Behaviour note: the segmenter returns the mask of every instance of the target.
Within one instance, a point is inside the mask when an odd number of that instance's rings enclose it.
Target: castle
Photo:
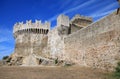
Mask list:
[[[32,23],[32,21],[26,21],[26,23],[20,22],[21,23],[16,23],[14,26],[13,32],[16,44],[15,43],[15,48],[14,52],[11,56],[11,63],[15,65],[39,65],[44,64],[44,60],[52,61],[53,60],[57,58],[58,60],[67,61],[74,63],[77,65],[106,69],[111,70],[116,66],[116,64],[120,59],[120,32],[120,16],[118,13],[116,16],[116,11],[98,21],[93,23],[93,21],[91,17],[82,16],[80,15],[76,15],[70,20],[68,16],[62,14],[58,16],[57,20],[57,24],[54,29],[50,30],[50,22],[47,22],[43,23],[40,21],[35,20],[35,23]],[[49,61],[48,64],[50,64]]]

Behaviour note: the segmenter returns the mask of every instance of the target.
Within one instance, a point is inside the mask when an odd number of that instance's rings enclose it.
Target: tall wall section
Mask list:
[[[66,37],[69,33],[69,17],[62,14],[63,15],[59,15],[57,19],[57,26],[52,30],[48,33],[48,49],[50,53],[50,57],[55,58],[60,58],[58,59],[63,60],[64,55],[65,57],[64,52],[64,37]]]
[[[63,56],[64,52],[63,54],[64,50],[64,41],[60,35],[59,36],[59,32],[57,28],[58,27],[55,28],[48,33],[48,48],[50,55],[51,58],[57,58],[62,59],[62,58],[64,55]]]
[[[65,47],[65,55],[67,60],[74,62],[79,65],[81,65],[91,67],[106,69],[111,70],[115,67],[117,62],[120,61],[120,14],[116,15],[116,12],[113,12],[113,13],[103,18],[96,22],[91,24],[85,28],[82,29],[70,35],[64,39]]]

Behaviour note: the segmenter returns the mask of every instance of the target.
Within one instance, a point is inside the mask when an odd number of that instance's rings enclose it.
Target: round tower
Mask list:
[[[47,35],[50,29],[50,24],[49,22],[41,23],[41,21],[36,20],[35,23],[32,23],[31,19],[30,21],[26,21],[26,23],[20,22],[21,23],[16,23],[14,26],[13,32],[16,44],[15,45],[15,49],[14,53],[18,56],[22,57],[27,56],[31,54],[42,55],[44,51],[43,52],[44,47],[45,49],[47,45],[47,39],[48,39]]]

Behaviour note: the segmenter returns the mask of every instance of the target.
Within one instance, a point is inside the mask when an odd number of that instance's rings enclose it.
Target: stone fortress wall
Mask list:
[[[107,16],[94,23],[92,23],[93,21],[91,17],[81,16],[82,15],[77,15],[70,20],[69,17],[62,14],[63,15],[58,16],[57,21],[57,26],[52,30],[50,30],[50,24],[49,22],[41,23],[41,21],[37,21],[34,23],[30,22],[32,21],[27,21],[25,24],[21,23],[19,23],[15,24],[14,29],[13,31],[16,43],[15,48],[13,60],[14,60],[14,57],[23,57],[22,65],[40,65],[37,61],[43,59],[47,60],[54,59],[58,58],[60,60],[69,61],[74,63],[77,65],[87,66],[90,67],[101,68],[111,70],[116,66],[116,64],[120,59],[119,54],[120,56],[120,26],[119,28],[120,22],[120,14],[116,15],[116,11]]]
[[[69,17],[62,14],[63,15],[59,15],[57,19],[57,24],[56,28],[55,28],[52,30],[50,30],[50,23],[46,22],[45,23],[41,23],[41,21],[37,21],[36,19],[35,23],[32,23],[30,19],[30,21],[25,21],[27,22],[23,24],[23,22],[19,23],[17,23],[14,25],[14,29],[13,31],[16,43],[15,47],[14,56],[15,54],[16,58],[21,57],[23,57],[23,63],[27,65],[33,65],[38,63],[34,61],[41,58],[54,58],[52,59],[58,58],[62,60],[65,60],[63,59],[65,55],[64,50],[64,37],[67,37],[71,32],[70,21]],[[81,16],[83,17],[78,16],[80,17],[75,16],[73,20],[73,18],[71,22],[74,21],[75,23],[74,19],[75,20],[77,21],[81,19],[83,19],[87,20],[90,18],[85,17]],[[76,28],[80,26],[75,26],[77,27],[73,27]],[[33,62],[35,63],[30,64],[31,62]],[[33,59],[33,61],[32,60],[30,59]],[[75,18],[77,18],[77,20],[76,19]],[[80,19],[78,19],[79,17]],[[81,23],[80,21],[79,23]],[[76,24],[78,24],[77,22]],[[78,28],[77,30],[79,30]]]
[[[120,61],[120,14],[117,15],[116,12],[113,13],[103,18],[96,22],[91,24],[84,28],[72,34],[71,34],[64,39],[66,61],[67,60],[71,61],[79,65],[91,67],[100,68],[111,70],[115,67],[118,61]]]
[[[76,29],[75,31],[77,31],[81,29],[82,26],[82,28],[85,27],[84,24],[86,25],[90,25],[88,24],[92,23],[92,19],[91,17],[76,15],[71,19],[73,20],[70,20],[68,16],[62,14],[58,16],[57,21],[57,26],[52,30],[48,33],[48,49],[49,47],[50,56],[53,58],[59,58],[60,60],[64,60],[65,56],[66,58],[65,53],[66,53],[65,51],[64,38],[68,36],[69,34],[73,33],[73,30]],[[74,26],[73,25],[73,24],[77,24],[76,25],[76,27]],[[79,26],[77,26],[77,25],[81,25]]]
[[[73,32],[80,30],[81,28],[82,26],[82,28],[85,27],[84,24],[89,25],[91,22],[92,24],[92,19],[91,17],[76,15],[70,20],[68,16],[62,14],[58,16],[57,21],[57,25],[54,29],[49,32],[48,37],[48,42],[50,50],[49,51],[51,55],[51,57],[55,58],[59,58],[61,60],[65,60],[65,56],[66,58],[65,53],[66,53],[65,51],[64,38],[69,36],[69,34],[72,34],[74,29],[77,29]],[[72,25],[76,24],[76,27]],[[81,26],[78,26],[79,25]]]

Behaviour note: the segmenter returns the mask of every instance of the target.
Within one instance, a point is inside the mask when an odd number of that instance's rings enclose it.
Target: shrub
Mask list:
[[[72,66],[72,64],[69,64],[65,63],[64,65],[65,67]]]
[[[115,77],[118,77],[116,78],[120,79],[120,62],[118,62],[117,67],[115,69]]]
[[[63,65],[64,67],[68,67],[73,65],[75,64],[69,61],[65,61]]]
[[[58,58],[56,59],[55,60],[55,64],[59,63],[58,62]]]
[[[9,58],[9,56],[5,56],[1,59],[4,60],[5,60]]]

